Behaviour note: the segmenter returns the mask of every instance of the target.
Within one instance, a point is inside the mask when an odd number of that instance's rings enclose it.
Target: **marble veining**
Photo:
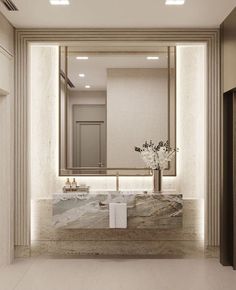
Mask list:
[[[78,257],[82,255],[103,256],[115,257],[114,255],[124,256],[131,255],[138,256],[142,255],[173,258],[174,257],[203,257],[207,252],[207,256],[217,256],[217,253],[210,251],[204,249],[204,220],[202,214],[204,208],[204,204],[203,200],[189,199],[183,199],[183,207],[182,222],[182,226],[171,227],[167,228],[142,228],[134,227],[126,229],[112,229],[108,228],[104,229],[84,228],[78,229],[56,228],[52,223],[53,199],[34,199],[31,204],[32,211],[31,246],[28,250],[18,246],[15,253],[19,257],[33,256],[74,257]]]
[[[170,193],[158,194],[131,191],[111,192],[91,192],[87,194],[85,193],[58,193],[53,195],[53,225],[55,228],[74,229],[85,228],[104,229],[109,228],[109,202],[123,202],[127,203],[128,215],[128,228],[160,228],[158,229],[182,227],[182,218],[183,204],[182,195]]]

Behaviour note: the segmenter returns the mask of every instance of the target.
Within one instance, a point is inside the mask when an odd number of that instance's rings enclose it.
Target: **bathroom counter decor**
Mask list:
[[[53,226],[57,228],[70,229],[89,228],[100,229],[109,228],[109,203],[126,203],[127,205],[128,228],[143,228],[150,229],[154,228],[167,229],[181,227],[182,225],[183,199],[182,194],[178,194],[169,192],[164,192],[161,194],[154,194],[150,192],[134,191],[122,191],[118,192],[114,191],[95,191],[97,192],[83,193],[72,192],[68,193],[59,193],[53,194]]]
[[[168,169],[168,162],[170,162],[178,151],[180,149],[176,148],[171,148],[168,139],[166,142],[160,141],[156,146],[150,139],[150,142],[145,141],[141,148],[136,146],[135,147],[135,151],[139,152],[140,153],[143,160],[148,168],[152,169],[153,173],[153,192],[156,193],[161,193],[162,191],[162,176],[163,172],[167,167]]]

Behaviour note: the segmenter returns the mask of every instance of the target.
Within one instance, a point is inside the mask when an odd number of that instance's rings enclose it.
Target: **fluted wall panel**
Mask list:
[[[17,29],[15,34],[16,54],[15,113],[15,216],[15,245],[22,246],[26,246],[30,245],[30,210],[29,173],[30,171],[28,158],[29,154],[30,146],[28,138],[28,118],[30,118],[28,107],[30,99],[28,91],[28,66],[29,64],[28,45],[33,42],[42,43],[48,42],[53,43],[65,43],[70,44],[79,41],[83,44],[92,45],[112,42],[130,42],[134,45],[136,43],[151,44],[154,46],[163,43],[172,45],[176,43],[185,42],[203,42],[207,44],[208,91],[207,98],[207,126],[206,130],[207,134],[206,155],[206,215],[205,219],[206,229],[205,236],[207,245],[217,246],[219,243],[219,205],[220,181],[220,131],[221,109],[219,81],[219,33],[218,29]]]

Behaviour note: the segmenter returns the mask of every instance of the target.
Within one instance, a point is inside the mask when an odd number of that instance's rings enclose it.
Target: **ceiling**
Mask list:
[[[48,0],[12,0],[19,9],[16,13],[7,11],[4,5],[0,2],[0,10],[16,28],[22,28],[113,28],[123,28],[127,27],[132,28],[136,27],[141,28],[149,27],[160,28],[185,28],[218,27],[232,10],[236,5],[236,0],[186,0],[185,5],[179,6],[165,6],[165,0],[74,0],[70,0],[71,5],[67,6],[51,6]]]
[[[168,65],[168,54],[165,52],[157,52],[155,53],[114,53],[110,54],[88,53],[84,54],[78,53],[73,53],[69,54],[68,59],[68,76],[71,81],[74,85],[76,90],[85,90],[85,85],[89,85],[91,86],[90,90],[106,90],[107,84],[107,70],[113,68],[117,69],[122,68],[132,68],[139,69],[148,68],[152,69],[163,68],[167,69]],[[88,56],[88,60],[77,60],[75,56],[84,56]],[[160,58],[157,60],[147,60],[146,57],[148,56],[157,56]],[[82,73],[86,76],[82,78],[78,75]],[[172,54],[171,59],[174,59]]]

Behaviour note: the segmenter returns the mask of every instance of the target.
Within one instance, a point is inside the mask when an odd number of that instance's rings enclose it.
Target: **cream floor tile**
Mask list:
[[[229,267],[222,267],[219,263],[217,259],[168,259],[118,259],[114,260],[108,259],[32,259],[31,262],[23,261],[18,262],[4,270],[0,271],[0,278],[4,276],[3,272],[7,273],[7,278],[1,279],[1,290],[6,290],[10,289],[19,290],[160,290],[236,290],[236,272]],[[9,278],[10,276],[14,282],[10,283]]]
[[[0,290],[9,290],[14,289],[24,276],[30,268],[32,265],[34,261],[33,259],[17,259],[13,264],[0,268]]]

